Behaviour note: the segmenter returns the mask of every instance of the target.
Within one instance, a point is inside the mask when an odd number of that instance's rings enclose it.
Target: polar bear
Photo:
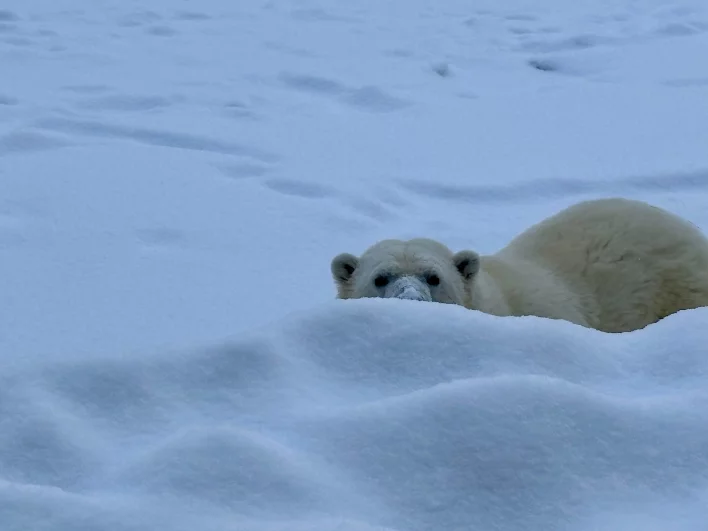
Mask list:
[[[535,316],[564,320],[606,332],[624,332],[640,329],[680,310],[708,306],[708,240],[694,225],[660,208],[635,200],[608,198],[578,203],[528,228],[495,254],[481,256],[471,249],[454,253],[443,244],[431,239],[386,240],[376,243],[358,258],[346,252],[337,256],[330,263],[339,298],[388,297],[455,304],[499,316]]]

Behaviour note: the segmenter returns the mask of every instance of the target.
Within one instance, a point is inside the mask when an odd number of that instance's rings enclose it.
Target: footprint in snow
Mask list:
[[[396,218],[396,214],[379,201],[358,197],[347,197],[342,200],[342,202],[363,216],[379,222],[385,222]]]
[[[130,140],[143,144],[189,150],[210,152],[234,156],[247,157],[266,163],[277,161],[277,156],[255,147],[193,134],[156,129],[112,124],[98,121],[78,120],[63,118],[49,118],[37,121],[36,126],[44,129],[81,136]]]
[[[708,170],[700,170],[695,172],[641,176],[632,176],[604,181],[572,179],[540,179],[512,186],[469,186],[413,180],[399,181],[402,187],[413,194],[450,201],[459,201],[471,204],[489,202],[517,202],[542,197],[562,197],[592,193],[613,194],[622,194],[648,190],[665,191],[670,190],[674,192],[708,189]]]
[[[271,171],[270,167],[254,164],[245,163],[241,164],[224,164],[217,166],[220,172],[227,177],[233,179],[241,179],[257,177],[262,177]]]
[[[11,106],[17,105],[19,103],[18,99],[11,96],[8,96],[0,94],[0,105]]]
[[[671,22],[669,23],[661,24],[654,30],[654,34],[661,37],[681,37],[690,36],[702,33],[708,31],[708,24],[699,22]]]
[[[152,26],[146,29],[146,33],[150,35],[161,37],[170,37],[178,34],[178,31],[173,28],[169,26],[163,25],[159,25],[155,26]]]
[[[211,16],[207,14],[202,12],[188,11],[179,11],[174,15],[174,19],[178,20],[189,21],[200,21],[207,20],[211,19]]]
[[[0,10],[0,22],[14,22],[19,20],[20,18],[17,14],[9,10],[1,9]]]
[[[223,113],[226,117],[236,119],[246,119],[253,120],[258,118],[258,115],[252,110],[251,110],[247,104],[237,101],[232,101],[224,104],[223,107]]]
[[[667,80],[662,83],[666,86],[677,87],[702,87],[708,85],[708,77],[699,77],[695,78],[683,78]]]
[[[104,93],[110,91],[111,89],[108,85],[94,84],[79,84],[77,85],[68,85],[61,87],[61,90],[82,94],[93,94]]]
[[[379,88],[373,87],[365,87],[352,91],[348,94],[342,97],[342,101],[348,105],[365,111],[382,113],[396,111],[409,107],[413,103],[389,94]]]
[[[390,94],[376,86],[366,86],[356,89],[348,87],[334,80],[318,76],[287,73],[281,73],[279,77],[280,81],[289,88],[302,92],[321,95],[335,98],[344,104],[360,110],[379,113],[396,111],[411,106],[411,102]]]
[[[14,131],[0,136],[0,157],[10,155],[43,151],[65,147],[71,144],[64,140],[37,132],[33,131]]]
[[[279,178],[270,178],[262,182],[264,186],[274,191],[285,195],[311,199],[317,199],[335,196],[336,192],[331,188],[318,184]]]
[[[82,101],[78,104],[85,109],[97,110],[135,112],[141,112],[170,106],[172,103],[169,99],[161,96],[143,96],[121,95],[111,95]]]
[[[340,95],[346,92],[347,88],[338,82],[327,78],[317,76],[309,75],[286,73],[281,73],[279,77],[280,81],[289,88],[299,91],[330,96],[335,96]]]
[[[537,17],[534,15],[524,14],[518,13],[520,14],[514,14],[506,15],[504,18],[509,21],[516,22],[532,22],[537,20]]]
[[[552,39],[530,40],[523,42],[517,47],[517,51],[526,52],[547,53],[585,50],[599,46],[612,43],[611,39],[590,34],[581,34],[562,38]]]

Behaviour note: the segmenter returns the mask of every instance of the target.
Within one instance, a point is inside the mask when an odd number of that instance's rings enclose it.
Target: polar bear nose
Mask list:
[[[432,299],[429,288],[421,281],[414,277],[405,276],[398,279],[389,285],[386,291],[385,296],[389,298],[396,298],[408,300],[425,301],[430,302]]]

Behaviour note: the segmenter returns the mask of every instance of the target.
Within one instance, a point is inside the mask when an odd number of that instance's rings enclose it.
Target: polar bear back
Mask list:
[[[505,289],[509,313],[521,315],[543,315],[565,319],[598,329],[613,332],[640,328],[681,309],[708,305],[708,239],[692,224],[666,211],[642,202],[615,198],[582,202],[566,209],[536,224],[517,236],[505,247],[482,262],[482,270],[491,276],[502,277],[501,285],[519,289]],[[477,284],[483,293],[485,283],[481,276]]]

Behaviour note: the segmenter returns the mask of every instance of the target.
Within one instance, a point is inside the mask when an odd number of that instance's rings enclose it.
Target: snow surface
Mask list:
[[[642,331],[611,336],[553,320],[496,318],[452,307],[403,301],[335,301],[328,263],[339,251],[358,253],[381,237],[433,236],[454,248],[492,252],[528,225],[582,198],[618,195],[651,201],[708,230],[708,8],[703,1],[617,0],[358,0],[349,2],[229,0],[3,0],[0,10],[0,495],[1,531],[274,530],[439,530],[704,531],[708,525],[707,310],[684,311]]]

